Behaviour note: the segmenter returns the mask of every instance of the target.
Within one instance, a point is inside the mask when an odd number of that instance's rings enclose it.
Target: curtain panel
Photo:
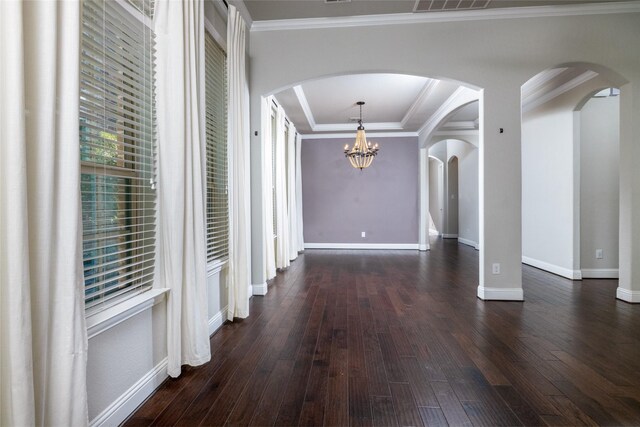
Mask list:
[[[263,257],[265,269],[265,280],[271,280],[276,274],[274,232],[274,218],[273,213],[274,209],[273,188],[273,159],[272,155],[273,151],[273,133],[271,116],[273,103],[273,97],[262,98],[261,110],[263,163],[262,166],[262,198],[263,214],[262,218],[263,226]]]
[[[186,0],[182,1],[158,0],[156,4],[155,19],[157,42],[157,104],[158,126],[157,142],[158,162],[157,239],[156,286],[170,289],[167,301],[167,330],[168,372],[171,377],[180,376],[182,363],[196,366],[210,361],[206,275],[206,160],[204,66],[204,7],[201,0]]]
[[[250,169],[249,91],[246,76],[246,24],[234,5],[229,5],[228,10],[227,35],[228,97],[228,143],[229,169],[229,210],[230,214],[229,233],[228,293],[229,297],[227,317],[231,321],[235,317],[244,318],[249,315],[249,302],[251,282],[251,264]]]
[[[88,424],[86,384],[87,338],[84,309],[84,287],[82,257],[82,224],[80,187],[79,100],[80,2],[4,1],[0,3],[0,179],[0,252],[0,426],[50,425],[81,426]]]
[[[289,250],[289,224],[287,194],[287,176],[286,153],[285,120],[286,116],[283,108],[278,105],[276,120],[275,157],[275,176],[276,230],[276,267],[281,269],[286,268],[290,265]]]
[[[301,160],[302,140],[300,135],[297,135],[296,140],[296,170],[295,174],[296,186],[295,191],[296,191],[297,219],[296,223],[297,227],[296,238],[297,236],[297,251],[304,251],[303,220],[303,208],[302,185]]]
[[[288,214],[289,222],[288,226],[289,250],[289,258],[291,261],[297,258],[298,254],[298,227],[297,223],[298,219],[297,210],[296,172],[296,165],[297,161],[296,154],[296,141],[297,135],[295,126],[291,123],[289,129],[288,138],[286,142],[287,156],[287,183],[288,205]]]

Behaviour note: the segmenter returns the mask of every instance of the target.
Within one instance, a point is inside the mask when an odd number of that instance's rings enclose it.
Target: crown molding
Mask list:
[[[343,131],[355,131],[357,127],[357,123],[334,123],[332,124],[317,124],[311,128],[314,132],[318,132]],[[369,122],[364,126],[368,133],[370,131],[381,130],[399,130],[403,129],[401,122]]]
[[[251,27],[251,32],[290,30],[317,29],[343,27],[353,27],[408,24],[467,21],[502,19],[550,17],[632,13],[640,13],[640,1],[635,0],[626,2],[613,2],[589,4],[567,5],[558,5],[471,10],[459,11],[446,11],[419,13],[409,13],[351,16],[347,17],[290,19],[261,21],[254,21]]]
[[[534,98],[529,101],[525,102],[522,108],[523,112],[527,112],[540,106],[565,93],[598,76],[596,72],[590,70],[581,74],[573,79],[554,89],[542,96]]]
[[[428,80],[414,102],[410,107],[401,121],[401,126],[405,127],[410,118],[415,114],[417,110],[424,101],[433,91],[437,87],[441,80],[428,79]]]
[[[419,129],[418,132],[421,133],[429,127],[435,127],[436,124],[446,116],[447,112],[451,110],[451,106],[455,103],[459,96],[464,91],[464,87],[460,86],[443,102],[440,106],[427,120]]]
[[[533,77],[524,84],[522,88],[522,98],[525,99],[533,95],[536,91],[556,77],[561,74],[569,68],[563,67],[553,69],[540,73]]]
[[[450,136],[452,140],[454,136],[476,136],[480,133],[478,129],[471,129],[457,130],[451,129],[453,130],[440,130],[433,132],[432,137]]]
[[[354,132],[349,133],[339,133],[317,134],[299,134],[301,139],[343,139],[347,138],[352,139],[356,137]],[[386,138],[409,137],[418,137],[418,132],[368,132],[367,137],[368,141],[371,137],[376,138]]]
[[[304,114],[306,118],[311,129],[313,129],[317,126],[307,99],[302,87],[299,85],[293,87],[294,92],[300,104]]]
[[[477,129],[477,125],[475,120],[473,121],[450,121],[444,124],[439,128],[442,130],[450,131],[465,130],[472,130]]]

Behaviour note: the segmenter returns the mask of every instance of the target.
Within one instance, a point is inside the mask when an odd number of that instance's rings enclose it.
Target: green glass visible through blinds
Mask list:
[[[85,284],[85,308],[97,310],[152,286],[155,252],[155,126],[153,65],[155,61],[154,35],[142,15],[116,1],[104,0],[85,0],[82,4],[80,107],[80,144],[84,274]],[[153,10],[153,1],[139,0],[134,2],[145,13]]]

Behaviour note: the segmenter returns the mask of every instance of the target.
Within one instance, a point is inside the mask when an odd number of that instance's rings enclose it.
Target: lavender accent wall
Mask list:
[[[370,167],[361,171],[353,168],[343,154],[344,144],[352,145],[355,139],[303,139],[301,151],[304,236],[305,243],[402,243],[418,244],[419,188],[419,150],[417,137],[396,138],[370,138],[380,144],[380,152]],[[361,237],[361,231],[366,232],[366,238]]]

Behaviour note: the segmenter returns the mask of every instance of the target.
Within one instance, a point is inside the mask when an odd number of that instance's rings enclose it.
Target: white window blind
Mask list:
[[[216,260],[223,261],[228,257],[229,216],[228,209],[227,124],[227,104],[226,55],[209,34],[205,33],[205,67],[206,127],[207,185],[207,262]]]
[[[83,254],[86,309],[97,310],[150,287],[153,279],[155,248],[155,156],[154,139],[155,119],[153,87],[154,33],[145,23],[150,21],[126,3],[110,0],[84,0],[82,6],[80,109],[81,184],[83,229]],[[143,12],[153,11],[151,0],[138,0],[137,4]]]

